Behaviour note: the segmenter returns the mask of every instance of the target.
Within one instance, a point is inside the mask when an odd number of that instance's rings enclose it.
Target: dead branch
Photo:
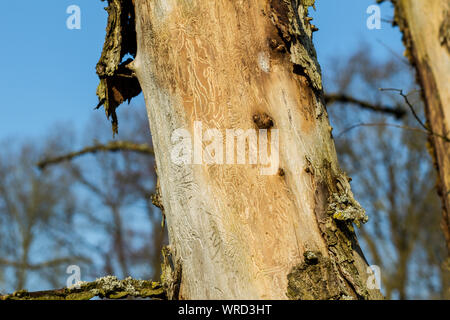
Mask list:
[[[123,280],[119,280],[114,276],[107,276],[91,282],[81,282],[76,286],[54,290],[30,292],[23,290],[17,291],[12,294],[0,296],[0,300],[89,300],[96,296],[101,298],[114,299],[123,299],[128,297],[162,299],[166,299],[165,291],[160,283],[151,281],[133,279],[129,277]]]
[[[348,103],[356,105],[364,109],[370,110],[372,111],[385,113],[393,115],[398,119],[402,118],[406,115],[406,111],[402,108],[398,107],[393,107],[377,105],[361,100],[355,98],[344,94],[325,94],[325,101],[327,105],[335,103]]]
[[[52,158],[45,159],[39,162],[37,165],[41,170],[45,169],[47,166],[57,164],[64,161],[69,161],[77,157],[87,154],[101,152],[107,152],[128,151],[140,153],[150,155],[154,154],[153,148],[146,144],[139,144],[127,141],[112,141],[106,144],[97,144],[82,149],[82,150],[70,153],[60,156]]]

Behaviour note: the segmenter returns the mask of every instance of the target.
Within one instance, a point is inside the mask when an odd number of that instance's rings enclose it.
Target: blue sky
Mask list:
[[[383,59],[392,53],[384,47],[387,46],[397,54],[402,55],[404,49],[401,40],[401,34],[398,28],[392,27],[390,23],[382,22],[380,30],[369,30],[366,23],[367,19],[370,15],[366,13],[367,8],[375,3],[375,0],[316,0],[316,11],[310,9],[311,15],[315,18],[313,23],[317,25],[320,30],[314,34],[314,40],[322,68],[326,72],[327,63],[330,57],[337,56],[348,56],[358,49],[362,42],[373,46],[374,53],[381,59]],[[391,5],[387,3],[381,6],[381,19],[393,20],[393,9]],[[385,46],[381,45],[381,41]]]
[[[2,72],[0,79],[0,91],[3,98],[0,104],[0,137],[7,135],[21,136],[34,135],[45,132],[53,123],[60,121],[69,121],[77,127],[86,121],[96,103],[95,92],[98,80],[94,69],[101,52],[107,15],[103,8],[105,4],[100,1],[86,0],[68,1],[60,0],[28,1],[10,1],[1,3],[0,20],[2,49],[0,55],[0,68]],[[70,30],[66,28],[67,7],[74,3],[81,7],[82,30]]]
[[[69,124],[81,131],[92,114],[97,101],[95,92],[98,82],[95,67],[102,49],[107,15],[103,8],[107,5],[99,0],[52,0],[42,1],[26,0],[24,1],[3,1],[0,7],[0,23],[2,50],[0,50],[0,92],[1,96],[0,109],[0,140],[11,136],[25,138],[46,133],[56,123],[61,122]],[[374,0],[316,0],[317,11],[310,10],[316,24],[320,29],[314,37],[319,59],[325,74],[330,58],[348,55],[355,51],[362,42],[373,44],[374,53],[381,59],[390,53],[384,46],[380,45],[380,41],[400,55],[403,49],[400,34],[397,28],[393,28],[387,23],[382,23],[382,30],[370,30],[366,27],[367,7],[375,2]],[[81,30],[69,30],[66,26],[66,21],[69,16],[65,10],[71,5],[78,5],[81,9]],[[391,5],[387,4],[382,6],[382,18],[389,19],[393,16]],[[143,103],[141,97],[134,103]]]

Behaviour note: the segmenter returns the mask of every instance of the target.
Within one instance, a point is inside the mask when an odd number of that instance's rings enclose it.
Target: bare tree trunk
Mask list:
[[[367,216],[352,194],[347,177],[339,168],[323,96],[320,69],[311,39],[314,29],[307,15],[308,7],[297,0],[210,1],[198,0],[133,0],[138,51],[134,61],[125,67],[135,72],[145,96],[154,145],[162,198],[171,244],[165,256],[172,258],[174,268],[164,272],[165,285],[172,299],[382,299],[379,290],[367,288],[367,264],[359,248],[353,229],[353,223],[366,222]],[[253,150],[251,134],[245,149],[249,152],[247,164],[225,164],[229,157],[235,158],[234,148],[220,152],[225,143],[216,134],[226,135],[227,130],[251,129],[259,133],[259,151],[262,152],[264,134],[269,132],[270,166],[258,161],[250,165],[250,154]],[[103,54],[97,70],[103,81],[99,88],[99,96],[110,115],[117,104],[131,96],[121,92],[120,76],[117,71],[118,57],[109,48],[122,41],[108,41],[108,35]],[[203,143],[194,143],[193,164],[178,164],[173,161],[174,131],[181,128],[194,138],[203,132]],[[212,158],[223,160],[223,164],[204,164],[206,156],[198,158],[198,147],[210,148],[215,146]],[[118,19],[109,19],[108,34],[112,37],[114,33]],[[128,1],[110,0],[110,6],[129,5]],[[116,8],[110,12],[125,12]],[[227,135],[226,146],[232,140]]]
[[[450,69],[450,0],[394,0],[396,11],[395,21],[399,26],[403,34],[408,57],[417,70],[417,78],[423,90],[423,95],[426,107],[427,123],[430,130],[439,135],[448,137],[450,132],[450,83],[449,79]],[[435,165],[438,171],[438,191],[442,200],[443,210],[442,227],[446,239],[448,253],[450,257],[450,146],[449,142],[441,137],[435,135],[430,137],[430,152],[434,159]]]

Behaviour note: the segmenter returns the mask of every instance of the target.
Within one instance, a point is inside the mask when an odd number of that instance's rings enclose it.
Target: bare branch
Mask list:
[[[165,291],[160,283],[151,281],[133,279],[129,277],[123,280],[119,280],[114,276],[107,276],[91,282],[83,282],[79,283],[79,287],[74,286],[70,288],[66,288],[53,290],[30,292],[23,290],[18,291],[12,294],[0,296],[0,300],[89,300],[96,296],[101,298],[116,299],[123,299],[129,297],[149,298],[158,299],[166,299]]]
[[[359,107],[373,111],[387,113],[395,116],[395,118],[399,119],[406,115],[406,111],[402,108],[398,107],[392,107],[377,105],[372,104],[355,98],[344,94],[325,94],[325,101],[327,105],[338,102],[343,103],[348,103],[358,105]]]
[[[99,152],[109,152],[128,151],[151,155],[155,154],[154,153],[153,148],[146,144],[139,144],[127,141],[113,141],[106,144],[96,144],[78,151],[66,154],[58,157],[45,159],[39,162],[37,165],[41,170],[46,168],[47,166],[59,163],[65,161],[69,161],[75,158],[86,154]]]

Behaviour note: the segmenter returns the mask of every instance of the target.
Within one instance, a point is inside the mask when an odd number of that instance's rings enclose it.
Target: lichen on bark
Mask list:
[[[327,213],[334,219],[342,221],[348,221],[352,222],[359,227],[361,223],[366,223],[369,219],[365,211],[354,197],[348,182],[348,177],[344,174],[336,177],[335,180],[336,187],[336,191],[332,191],[328,200],[328,204]]]
[[[96,296],[101,298],[116,299],[122,299],[128,297],[150,298],[159,299],[166,299],[165,291],[159,282],[132,279],[131,277],[121,280],[114,276],[107,276],[99,278],[92,282],[81,282],[71,287],[55,290],[40,291],[34,292],[29,292],[25,290],[21,290],[9,295],[0,296],[0,300],[89,300]]]
[[[367,217],[364,210],[354,198],[350,190],[349,177],[339,169],[334,168],[328,160],[324,160],[321,165],[314,166],[309,160],[309,171],[315,179],[315,212],[320,232],[326,244],[327,250],[326,254],[314,253],[306,251],[304,255],[304,262],[294,267],[288,277],[289,282],[287,295],[292,299],[319,299],[323,300],[334,299],[379,299],[383,298],[378,290],[368,290],[365,281],[367,275],[363,274],[366,270],[367,263],[360,249],[354,232],[353,223],[357,224],[367,222]],[[301,280],[307,277],[311,280]],[[318,256],[313,260],[311,256]],[[362,260],[365,265],[360,265]]]
[[[335,222],[328,220],[326,224],[320,228],[324,233],[324,237],[328,247],[328,256],[324,256],[319,252],[306,251],[304,254],[304,262],[294,267],[288,275],[288,282],[287,295],[290,299],[303,300],[338,300],[359,299],[363,300],[370,299],[381,299],[382,297],[377,290],[372,296],[367,289],[359,272],[355,265],[355,261],[353,253],[357,245],[353,230],[349,228],[348,222]]]
[[[292,269],[288,277],[287,296],[292,299],[382,299],[382,294],[377,290],[369,292],[365,284],[365,274],[367,263],[359,247],[354,231],[353,224],[358,225],[367,222],[368,218],[364,210],[354,197],[349,184],[349,179],[344,172],[331,162],[329,149],[320,157],[307,158],[307,164],[305,171],[313,177],[316,185],[317,195],[315,211],[319,229],[326,245],[327,251],[323,254],[318,253],[317,263],[311,264],[311,260],[305,256],[305,261]],[[294,73],[304,76],[308,81],[308,85],[314,92],[315,98],[322,103],[323,93],[321,72],[312,40],[312,33],[318,29],[310,23],[312,19],[308,15],[308,7],[315,5],[313,0],[271,0],[269,17],[277,29],[279,35],[284,43],[284,47],[273,41],[270,46],[281,53],[285,49],[290,55]],[[319,109],[316,113],[316,119],[327,112]],[[311,254],[308,250],[305,254]]]
[[[345,173],[340,170],[334,172],[329,164],[325,160],[323,168],[325,180],[321,182],[326,185],[328,197],[326,202],[317,208],[319,210],[326,210],[326,213],[320,213],[319,225],[328,248],[328,254],[335,264],[337,270],[346,288],[346,295],[359,299],[368,299],[369,295],[361,273],[367,271],[356,268],[355,254],[359,254],[364,261],[365,259],[359,246],[354,230],[353,223],[360,227],[360,223],[365,223],[369,220],[365,211],[355,199],[350,189],[349,178]],[[337,196],[339,201],[335,200]]]

